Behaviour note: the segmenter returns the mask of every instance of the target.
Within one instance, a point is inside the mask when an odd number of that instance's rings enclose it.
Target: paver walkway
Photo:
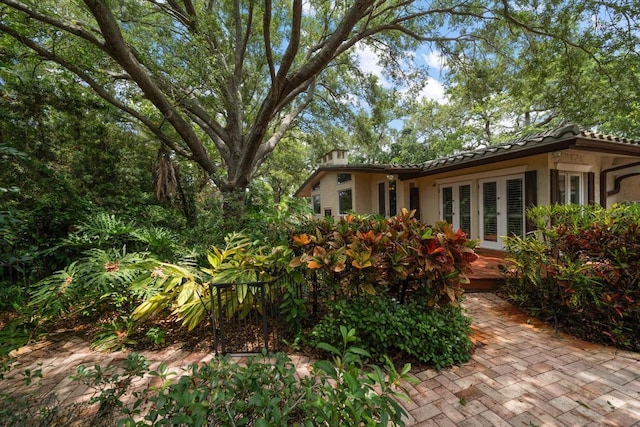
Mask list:
[[[568,336],[556,337],[551,328],[522,314],[495,294],[467,294],[464,305],[473,319],[474,339],[478,346],[470,362],[440,371],[428,370],[413,373],[420,382],[408,388],[411,401],[402,403],[408,412],[407,425],[424,426],[640,426],[640,354],[621,351],[584,342]],[[38,392],[43,395],[54,391],[62,405],[89,399],[88,388],[67,378],[82,364],[89,366],[99,364],[104,367],[127,357],[124,353],[107,354],[91,351],[87,342],[75,337],[62,340],[42,342],[22,349],[18,352],[16,365],[13,369],[14,379],[0,380],[0,391],[9,392],[25,389],[20,374],[26,369],[42,369],[43,379]],[[173,368],[210,360],[211,354],[187,352],[179,349],[171,348],[155,352],[142,352],[151,362],[153,368],[163,361]],[[292,356],[300,374],[308,373],[310,361],[305,357]],[[135,384],[140,388],[148,384],[148,379]]]

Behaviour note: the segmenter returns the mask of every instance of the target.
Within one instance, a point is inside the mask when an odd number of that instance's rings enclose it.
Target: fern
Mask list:
[[[152,228],[141,228],[132,233],[132,236],[145,246],[144,249],[160,259],[168,262],[171,261],[175,261],[176,256],[182,249],[178,243],[178,238],[176,234],[167,229],[159,227],[154,227]]]
[[[120,250],[112,250],[92,249],[86,252],[84,257],[73,263],[63,270],[59,271],[37,283],[31,297],[30,306],[37,311],[46,319],[56,317],[66,313],[76,313],[91,314],[98,303],[111,310],[135,303],[142,294],[130,291],[129,286],[137,281],[141,274],[151,266],[155,265],[154,261],[149,259],[145,253],[127,253],[124,247]]]

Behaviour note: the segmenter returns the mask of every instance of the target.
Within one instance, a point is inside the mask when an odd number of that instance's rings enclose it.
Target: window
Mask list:
[[[583,204],[583,177],[581,173],[559,172],[558,175],[558,185],[559,189],[558,194],[559,195],[558,202],[560,204]]]
[[[388,189],[389,197],[389,216],[394,217],[397,213],[397,201],[396,186],[396,182],[397,181],[393,180],[389,182],[389,191]]]
[[[523,208],[524,204],[523,199],[523,179],[510,179],[506,181],[506,193],[507,199],[506,203],[507,223],[506,231],[508,236],[524,236],[524,215]]]
[[[480,215],[479,219],[481,243],[485,248],[500,249],[504,248],[503,236],[515,236],[524,237],[525,226],[524,191],[524,177],[519,174],[505,177],[491,178],[480,181],[479,211]]]
[[[497,181],[490,181],[488,182],[484,182],[482,186],[483,220],[483,240],[493,242],[497,242],[498,238],[498,222],[497,220],[498,210]]]
[[[458,187],[459,191],[459,206],[458,208],[460,212],[459,219],[459,227],[465,232],[467,236],[471,236],[471,185],[467,184],[468,185],[461,185]]]
[[[461,229],[469,236],[471,235],[471,213],[472,209],[471,202],[471,184],[452,184],[452,185],[441,187],[441,211],[442,219],[452,225],[454,230]]]
[[[312,202],[313,210],[314,214],[319,215],[321,212],[321,206],[320,195],[315,195],[313,196],[312,197]]]
[[[337,183],[340,184],[350,181],[351,181],[352,178],[350,173],[338,173],[337,176]]]
[[[453,187],[443,187],[442,190],[442,219],[448,223],[453,224]]]
[[[311,189],[311,191],[316,191],[320,189],[320,184],[319,182],[315,184],[314,184]]]
[[[383,216],[387,215],[386,214],[386,198],[385,191],[386,191],[384,182],[380,182],[378,185],[378,213]]]
[[[339,208],[339,214],[346,214],[353,209],[352,204],[352,189],[342,190],[338,192]]]

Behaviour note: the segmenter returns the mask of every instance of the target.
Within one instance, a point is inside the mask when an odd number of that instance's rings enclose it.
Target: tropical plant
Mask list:
[[[241,365],[227,356],[215,358],[209,364],[188,366],[189,374],[178,377],[161,365],[157,371],[149,372],[143,359],[138,356],[130,356],[139,370],[127,368],[123,373],[105,374],[98,365],[93,369],[80,368],[75,378],[100,391],[91,401],[118,410],[127,417],[119,420],[119,425],[155,426],[164,425],[229,425],[274,426],[300,425],[311,426],[403,426],[406,413],[396,400],[407,397],[402,392],[402,382],[416,382],[409,374],[410,365],[405,365],[399,373],[388,359],[384,369],[374,365],[365,365],[367,352],[352,345],[355,341],[354,331],[341,328],[342,342],[336,347],[326,344],[320,346],[331,355],[331,359],[314,363],[312,375],[299,378],[291,360],[282,353],[271,354],[266,352],[247,359],[246,364]],[[152,376],[159,377],[161,385],[135,395],[133,406],[127,406],[122,398],[131,380],[147,372]],[[133,416],[139,413],[141,404],[146,401],[151,403],[150,410],[141,421],[135,422]]]
[[[168,308],[172,309],[172,314],[190,330],[210,316],[211,298],[219,296],[226,308],[229,316],[236,314],[247,315],[246,309],[253,305],[255,296],[246,283],[258,281],[269,282],[285,272],[289,258],[289,250],[283,247],[267,248],[256,245],[246,237],[238,233],[233,233],[225,238],[225,248],[219,248],[213,245],[207,253],[208,267],[182,266],[166,263],[158,263],[154,269],[143,274],[132,284],[132,289],[140,290],[149,289],[157,290],[140,304],[132,313],[135,320],[140,321],[155,315]],[[235,289],[211,286],[210,284],[234,284]]]
[[[376,360],[383,362],[386,357],[396,358],[401,357],[432,365],[437,369],[468,361],[470,357],[472,346],[469,336],[471,319],[464,315],[461,307],[448,306],[439,308],[429,307],[423,303],[413,302],[401,304],[396,300],[383,295],[365,296],[339,300],[328,307],[328,311],[321,321],[312,328],[308,340],[311,345],[323,342],[336,346],[341,345],[340,327],[353,328],[358,339],[353,344],[365,350]]]
[[[507,239],[507,246],[510,252],[509,279],[504,289],[509,299],[519,304],[533,314],[545,319],[552,318],[557,327],[593,341],[609,343],[624,348],[640,350],[640,331],[637,326],[640,320],[640,256],[640,206],[633,204],[626,204],[604,209],[598,206],[588,207],[557,206],[532,208],[527,215],[541,228],[523,239],[514,237]]]
[[[321,220],[317,225],[315,233],[294,235],[291,244],[298,254],[291,262],[289,266],[315,272],[322,272],[322,280],[326,282],[331,291],[346,295],[375,294],[379,292],[394,292],[402,301],[411,290],[416,295],[427,298],[430,306],[456,304],[462,291],[459,284],[464,283],[470,265],[477,257],[473,250],[476,242],[468,240],[462,231],[454,232],[450,224],[438,223],[432,227],[419,222],[413,216],[413,212],[403,209],[400,215],[389,219],[349,215],[335,222],[331,220]]]
[[[60,316],[76,314],[84,316],[89,316],[121,309],[126,312],[136,303],[136,294],[129,291],[129,287],[143,271],[152,263],[145,253],[127,253],[126,248],[120,250],[112,250],[92,249],[86,252],[84,257],[72,263],[64,269],[57,272],[33,285],[29,305],[41,318],[46,319],[56,318]]]

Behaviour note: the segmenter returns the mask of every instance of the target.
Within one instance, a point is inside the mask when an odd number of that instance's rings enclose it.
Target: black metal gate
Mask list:
[[[211,306],[211,318],[213,334],[213,348],[216,353],[258,353],[265,349],[269,351],[277,350],[283,336],[287,332],[280,315],[280,308],[285,294],[291,285],[288,276],[283,276],[271,282],[232,283],[210,284]]]

